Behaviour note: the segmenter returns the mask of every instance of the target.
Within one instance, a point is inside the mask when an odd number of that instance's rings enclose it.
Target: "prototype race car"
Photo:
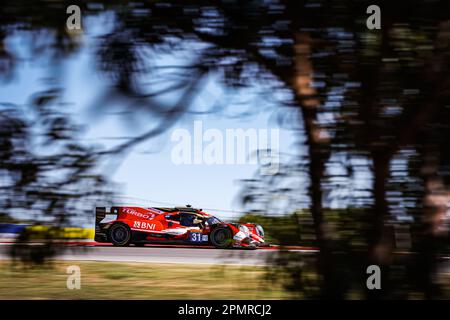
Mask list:
[[[96,207],[95,241],[102,243],[111,243],[116,246],[127,246],[131,244],[141,246],[147,243],[163,243],[168,244],[181,243],[211,245],[220,248],[240,247],[245,248],[256,248],[264,244],[264,230],[260,225],[251,223],[240,224],[236,223],[226,223],[214,216],[188,205],[187,207],[162,208],[150,207],[150,208],[126,206],[118,207],[111,207],[109,211],[104,207]]]

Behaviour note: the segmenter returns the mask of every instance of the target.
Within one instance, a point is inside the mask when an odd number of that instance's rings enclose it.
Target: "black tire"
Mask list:
[[[210,238],[211,242],[215,247],[220,248],[228,248],[232,246],[232,239],[233,235],[231,230],[228,228],[219,227],[212,231]]]
[[[111,226],[109,230],[109,238],[114,246],[127,246],[130,244],[131,238],[131,232],[130,228],[126,225],[122,223],[116,223]]]

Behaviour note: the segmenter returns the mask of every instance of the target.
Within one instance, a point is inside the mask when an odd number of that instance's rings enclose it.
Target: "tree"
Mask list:
[[[209,73],[218,74],[228,88],[236,91],[260,82],[274,91],[287,93],[288,98],[278,102],[281,108],[291,107],[298,111],[301,128],[298,135],[305,138],[306,158],[299,162],[307,166],[309,207],[314,223],[315,237],[320,250],[317,267],[323,279],[321,297],[344,298],[349,290],[345,268],[349,264],[359,278],[369,264],[378,264],[387,274],[393,258],[394,245],[392,229],[397,213],[392,210],[393,203],[408,203],[405,212],[415,217],[424,216],[426,221],[423,234],[431,234],[442,225],[442,219],[429,219],[425,217],[442,216],[442,204],[438,210],[418,210],[413,204],[430,204],[430,196],[441,190],[448,190],[447,176],[430,172],[448,166],[448,153],[437,144],[447,144],[444,133],[431,134],[434,128],[448,127],[448,111],[450,80],[446,72],[449,66],[449,4],[444,1],[403,3],[392,3],[381,6],[382,16],[381,30],[368,30],[365,22],[370,1],[318,1],[313,5],[307,1],[192,1],[178,1],[134,2],[121,6],[114,2],[101,2],[104,8],[115,13],[114,29],[99,40],[97,49],[98,67],[114,80],[114,86],[99,103],[105,105],[112,99],[119,97],[126,99],[130,111],[140,106],[160,121],[146,133],[112,149],[99,152],[97,156],[118,154],[160,133],[191,108],[191,103],[203,84],[202,80]],[[54,44],[50,50],[56,58],[76,49],[76,38],[62,30],[62,18],[58,15],[69,4],[63,1],[54,3],[39,2],[39,10],[29,12],[25,6],[29,1],[21,1],[19,5],[6,4],[6,8],[14,8],[14,15],[2,12],[0,18],[3,37],[19,28],[52,31],[51,38]],[[182,51],[189,47],[191,54],[185,64],[168,68],[176,73],[178,79],[162,90],[152,90],[139,84],[138,76],[144,73],[154,76],[159,83],[166,80],[159,75],[148,51],[160,54]],[[323,206],[337,194],[336,200],[341,206],[344,201],[350,217],[354,221],[349,232],[357,235],[362,245],[336,247],[336,230],[330,231],[332,216]],[[183,91],[179,101],[173,105],[161,105],[153,98],[160,93]],[[362,159],[366,162],[373,177],[361,184],[355,183],[355,172],[363,166],[354,163]],[[394,163],[398,157],[403,157],[409,164],[403,171],[404,179],[393,179]],[[3,46],[2,56],[6,66],[13,66],[15,56]],[[369,298],[391,297],[392,290],[365,292]],[[94,15],[99,12],[84,2],[82,8],[83,15]],[[421,158],[427,158],[423,176],[416,166]],[[406,188],[412,180],[424,187],[413,191]],[[390,188],[396,188],[399,197],[390,196]],[[424,237],[424,243],[435,242]],[[304,190],[297,190],[300,199]],[[288,177],[288,173],[275,179]]]

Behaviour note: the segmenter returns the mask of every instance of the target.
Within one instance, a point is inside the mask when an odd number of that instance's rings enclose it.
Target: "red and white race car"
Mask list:
[[[227,223],[203,211],[189,206],[170,208],[119,206],[108,209],[104,207],[96,207],[95,241],[103,243],[111,243],[116,246],[126,246],[131,243],[138,246],[147,243],[154,243],[169,244],[180,243],[212,245],[218,248],[242,247],[249,248],[256,248],[264,243],[264,230],[260,225],[251,223],[240,224],[236,223]]]

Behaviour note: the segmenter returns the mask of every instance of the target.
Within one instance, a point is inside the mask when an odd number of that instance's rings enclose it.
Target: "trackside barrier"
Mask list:
[[[8,238],[15,237],[27,228],[30,232],[37,237],[40,235],[49,234],[55,239],[74,239],[93,240],[95,232],[93,228],[79,228],[73,227],[57,228],[53,228],[49,226],[31,226],[24,224],[6,224],[2,223],[0,226],[0,238]]]

